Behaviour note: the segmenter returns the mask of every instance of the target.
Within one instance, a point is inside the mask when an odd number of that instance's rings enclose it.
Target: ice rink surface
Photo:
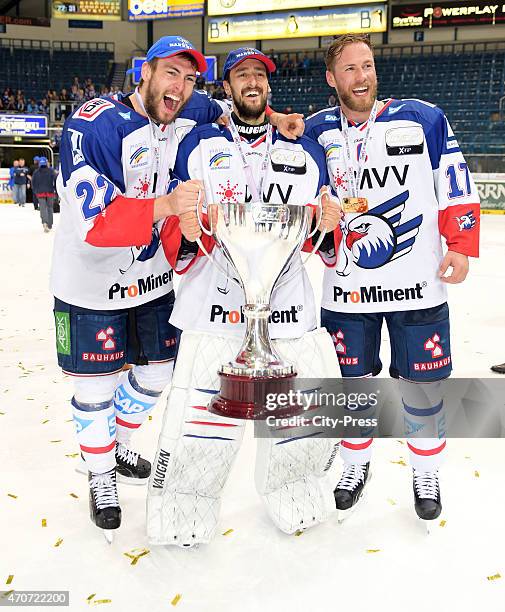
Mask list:
[[[74,471],[78,450],[70,411],[71,381],[63,377],[56,364],[52,302],[48,289],[48,277],[54,233],[43,234],[38,214],[29,203],[23,210],[12,205],[0,205],[0,260],[2,284],[0,318],[0,590],[70,590],[70,610],[86,610],[98,606],[104,610],[155,612],[159,610],[271,612],[332,611],[440,612],[444,610],[499,612],[505,610],[505,439],[450,440],[441,482],[443,513],[428,536],[414,512],[410,468],[402,464],[408,459],[406,444],[393,438],[374,443],[373,477],[361,507],[342,525],[334,519],[298,536],[285,536],[271,524],[255,491],[253,479],[255,444],[250,426],[225,492],[218,534],[212,544],[189,550],[148,546],[145,535],[145,488],[120,485],[123,524],[110,547],[88,517],[87,480]],[[481,260],[472,260],[470,274],[465,284],[450,288],[454,375],[458,377],[490,377],[489,365],[505,361],[505,216],[487,215],[482,218]],[[152,418],[135,437],[135,446],[148,458],[153,459],[165,401],[163,396]],[[314,259],[309,265],[316,289],[320,284],[322,265]],[[383,341],[383,362],[387,363],[387,341]]]

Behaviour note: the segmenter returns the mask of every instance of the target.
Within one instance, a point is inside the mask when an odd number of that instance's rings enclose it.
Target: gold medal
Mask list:
[[[342,200],[343,209],[344,213],[363,213],[368,212],[368,199],[364,197],[343,197]]]

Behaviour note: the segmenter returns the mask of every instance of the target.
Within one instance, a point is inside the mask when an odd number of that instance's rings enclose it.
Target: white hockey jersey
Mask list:
[[[191,255],[190,259],[179,260],[175,271],[184,271],[170,323],[183,330],[214,331],[219,334],[244,334],[245,320],[242,311],[244,296],[242,289],[224,275],[205,257]],[[194,129],[181,143],[174,171],[180,180],[197,179],[204,181],[206,202],[246,202],[251,200],[240,155],[228,129],[212,125]],[[315,203],[321,187],[328,184],[324,152],[318,144],[305,137],[291,142],[274,132],[270,158],[263,185],[263,197],[265,202],[303,205]],[[316,311],[312,287],[298,255],[282,278],[290,280],[273,292],[271,305],[272,311],[269,328],[272,338],[295,338],[316,327]],[[266,145],[264,135],[251,143],[243,141],[243,148],[257,181]],[[169,218],[162,233],[162,240],[168,260],[175,266],[180,244],[180,235],[176,239],[175,220]],[[227,262],[216,247],[212,252],[221,265],[227,268]]]
[[[70,304],[97,310],[121,309],[146,303],[172,291],[172,272],[160,247],[159,230],[161,223],[152,225],[154,198],[167,193],[179,143],[194,126],[216,120],[222,112],[224,105],[211,101],[205,93],[195,92],[177,120],[170,125],[156,126],[123,102],[126,97],[94,99],[82,105],[65,123],[60,146],[61,168],[56,187],[61,200],[61,219],[55,238],[50,285],[52,293],[58,298]]]
[[[379,312],[421,309],[438,305],[446,301],[446,288],[438,275],[442,254],[441,234],[445,237],[449,249],[472,256],[478,256],[479,230],[479,198],[473,181],[456,139],[442,111],[430,104],[417,100],[387,100],[380,111],[370,132],[358,195],[368,199],[368,212],[346,214],[341,224],[341,240],[336,239],[337,253],[328,253],[324,279],[322,308],[340,312]],[[338,107],[320,111],[307,120],[305,134],[324,146],[331,184],[341,198],[350,196],[345,144],[341,129],[340,111]],[[356,125],[349,121],[349,139],[355,174],[367,124]]]

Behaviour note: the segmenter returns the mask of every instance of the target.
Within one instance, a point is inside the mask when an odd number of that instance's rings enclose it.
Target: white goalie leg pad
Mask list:
[[[258,440],[255,476],[256,487],[274,524],[284,532],[290,534],[323,522],[336,509],[333,494],[334,483],[329,473],[338,450],[338,440],[325,437],[319,437],[318,432],[308,434],[305,428],[301,427],[297,429],[290,429],[290,438],[264,438]],[[304,335],[299,339],[273,341],[282,357],[294,364],[299,378],[341,378],[331,338],[325,330],[319,329]]]
[[[233,359],[240,346],[240,338],[225,338],[203,333],[183,332],[181,339],[172,387],[169,394],[157,451],[149,484],[147,507],[147,531],[150,544],[186,546],[209,542],[215,533],[219,515],[221,494],[240,446],[245,428],[245,422],[212,414],[207,411],[207,405],[219,387],[217,371],[223,361]]]

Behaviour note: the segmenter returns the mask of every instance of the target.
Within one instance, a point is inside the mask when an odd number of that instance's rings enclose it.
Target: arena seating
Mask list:
[[[69,88],[74,76],[79,76],[81,80],[90,77],[96,86],[106,84],[110,67],[110,63],[114,57],[113,52],[108,50],[78,49],[52,49],[48,46],[41,48],[23,48],[0,46],[0,61],[3,69],[0,74],[0,90],[9,87],[14,90],[20,89],[25,92],[26,99],[33,97],[38,100],[45,95],[48,89],[55,89],[59,91],[62,87]]]
[[[498,117],[499,100],[505,93],[505,51],[488,52],[412,55],[401,55],[385,57],[376,56],[376,65],[379,82],[379,98],[420,98],[441,106],[446,113],[465,153],[505,153],[505,122]],[[280,110],[291,104],[295,111],[307,113],[308,104],[315,104],[318,109],[326,107],[328,98],[332,91],[326,83],[324,65],[321,59],[313,62],[307,71],[294,70],[288,77],[280,71],[273,79],[273,107]]]

